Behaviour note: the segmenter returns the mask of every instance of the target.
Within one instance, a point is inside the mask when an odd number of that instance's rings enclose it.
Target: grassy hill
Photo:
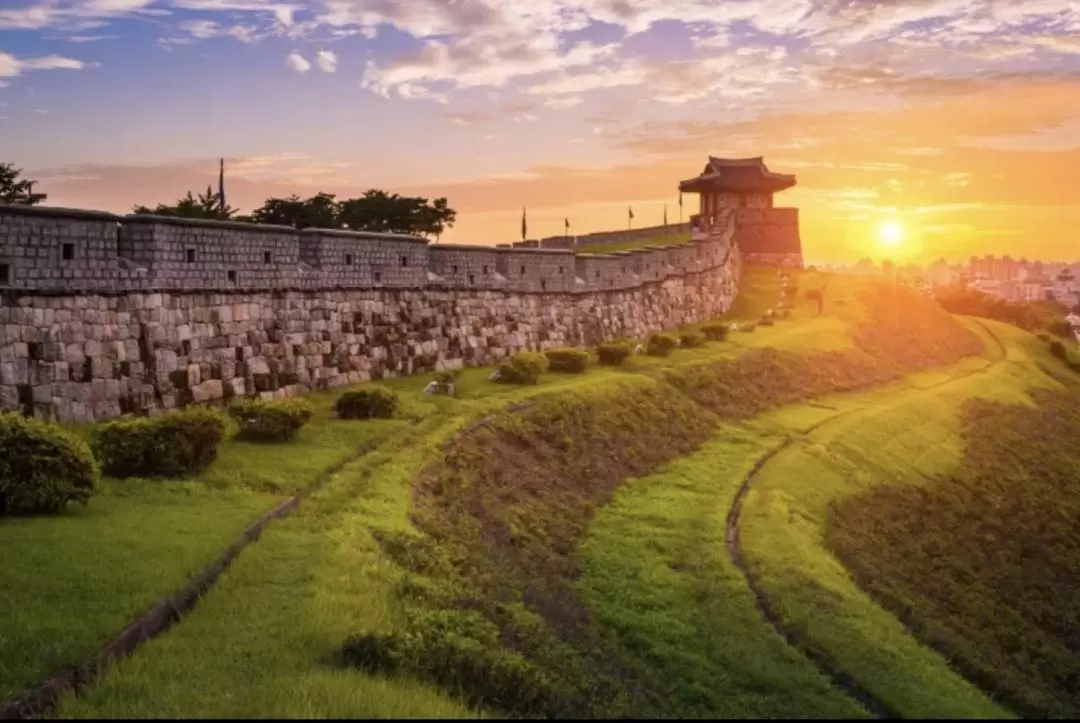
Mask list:
[[[494,384],[482,368],[464,373],[456,399],[422,394],[429,377],[389,380],[403,405],[397,420],[343,422],[328,412],[337,393],[314,395],[320,411],[295,442],[270,446],[227,441],[213,467],[192,481],[108,482],[102,495],[58,517],[0,521],[6,569],[0,580],[0,616],[20,623],[0,630],[0,697],[14,697],[62,666],[82,661],[134,616],[214,557],[253,517],[292,493],[320,483],[293,514],[269,526],[180,624],[110,670],[80,697],[65,697],[59,717],[479,717],[494,716],[771,717],[1004,717],[1071,712],[1076,652],[1069,582],[1077,575],[1075,511],[1054,504],[1072,494],[1080,455],[1056,441],[1075,433],[1060,408],[1077,376],[1032,335],[1005,324],[950,316],[927,299],[870,280],[802,273],[793,318],[665,357],[633,356],[624,368],[593,367],[584,375],[546,373],[535,388]],[[730,320],[755,321],[781,297],[781,276],[773,269],[750,268]],[[1026,449],[1033,470],[1055,471],[1038,486],[1039,505],[1024,512],[1025,466],[989,452],[1000,428],[1008,450]],[[972,421],[1000,420],[979,438]],[[1024,576],[1021,560],[1033,564],[1043,577]],[[977,489],[988,474],[997,486]],[[810,292],[823,294],[821,314]]]

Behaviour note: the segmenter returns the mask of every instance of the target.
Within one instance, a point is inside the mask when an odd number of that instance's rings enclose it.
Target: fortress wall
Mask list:
[[[743,208],[736,211],[736,237],[737,243],[747,262],[751,263],[799,268],[803,266],[801,239],[799,231],[799,217],[797,208],[767,208],[759,209]]]
[[[153,413],[195,402],[208,402],[240,395],[286,396],[370,379],[492,363],[520,350],[591,344],[624,336],[633,337],[715,316],[729,309],[738,287],[741,259],[729,235],[690,245],[590,256],[557,251],[440,245],[430,246],[421,238],[316,229],[299,232],[287,228],[39,209],[0,209],[0,409],[19,409],[43,418],[76,421],[111,418],[124,413]]]

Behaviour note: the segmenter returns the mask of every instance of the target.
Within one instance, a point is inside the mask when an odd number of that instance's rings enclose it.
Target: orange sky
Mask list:
[[[987,253],[1050,259],[1080,259],[1080,5],[1072,0],[930,0],[843,2],[836,0],[687,0],[682,4],[624,0],[618,10],[607,0],[470,0],[456,4],[421,0],[390,8],[373,0],[282,2],[255,0],[98,0],[90,7],[57,0],[21,0],[17,10],[0,9],[0,160],[12,160],[36,177],[50,204],[127,211],[136,203],[152,205],[216,183],[217,156],[227,157],[229,203],[246,211],[270,196],[330,191],[346,197],[372,187],[449,199],[460,219],[444,242],[493,243],[517,239],[522,204],[528,204],[530,236],[559,235],[568,216],[576,233],[625,227],[628,204],[640,226],[678,218],[676,183],[699,172],[707,156],[763,156],[772,171],[796,174],[800,185],[777,196],[777,204],[801,207],[803,247],[810,263],[850,262],[867,255],[924,262]],[[886,252],[876,241],[874,225],[897,217],[909,232],[900,250]],[[696,197],[686,196],[686,215],[696,211]]]

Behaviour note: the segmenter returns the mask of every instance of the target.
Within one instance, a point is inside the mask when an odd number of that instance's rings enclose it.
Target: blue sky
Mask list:
[[[706,155],[765,156],[771,168],[798,174],[801,184],[777,201],[802,207],[807,253],[830,259],[866,253],[866,224],[902,213],[925,242],[919,252],[961,256],[976,247],[1002,250],[1076,227],[1078,202],[1062,185],[1080,160],[1080,8],[1076,0],[860,0],[247,0],[0,0],[0,160],[15,162],[59,205],[100,207],[118,211],[172,199],[214,180],[218,157],[226,157],[231,200],[246,210],[269,196],[325,190],[347,195],[372,187],[447,197],[461,213],[452,240],[488,243],[507,239],[525,202],[538,233],[559,233],[567,215],[581,232],[622,225],[626,204],[636,204],[638,218],[659,220],[665,202],[674,218],[676,183],[699,171]],[[1008,182],[1031,171],[1032,183]],[[1057,252],[1047,240],[1042,255]]]

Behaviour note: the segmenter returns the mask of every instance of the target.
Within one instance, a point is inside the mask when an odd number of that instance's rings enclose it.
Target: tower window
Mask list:
[[[523,264],[520,268],[520,271],[521,275],[525,275],[526,271],[526,268]]]
[[[345,257],[345,263],[348,267],[349,266],[353,265],[353,255],[351,254],[346,254]]]
[[[270,264],[272,261],[272,257],[271,252],[265,251],[263,254],[263,258],[264,264]]]
[[[186,251],[186,263],[195,263],[196,257],[196,251],[192,248],[188,248]]]
[[[237,279],[237,272],[234,270],[229,270],[227,273],[229,283],[236,283]]]
[[[376,271],[375,273],[374,271],[374,279],[376,283],[382,282],[381,281],[381,273]]]
[[[470,285],[474,284],[474,276],[470,274],[468,277],[468,282]]]
[[[486,275],[487,273],[488,275],[488,267],[487,265],[483,265],[482,269],[482,273]]]
[[[401,266],[403,267],[407,267],[408,265],[408,257],[406,256],[402,256],[401,259]]]
[[[457,272],[458,274],[458,267],[457,265],[453,265],[452,268],[452,273],[456,274]]]
[[[62,260],[74,260],[74,243],[64,243],[62,246]]]
[[[11,280],[11,265],[3,262],[0,266],[0,283],[5,285],[10,284]]]

